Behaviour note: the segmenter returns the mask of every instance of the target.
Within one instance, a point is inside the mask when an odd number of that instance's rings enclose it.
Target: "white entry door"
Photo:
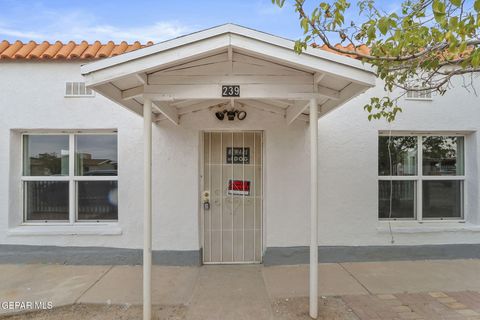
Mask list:
[[[260,263],[262,258],[262,154],[262,132],[254,131],[246,131],[242,132],[204,132],[204,161],[203,192],[201,196],[203,217],[203,263]]]

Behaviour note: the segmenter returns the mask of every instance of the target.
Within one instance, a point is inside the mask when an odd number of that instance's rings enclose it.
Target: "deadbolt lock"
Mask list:
[[[204,210],[210,210],[210,191],[206,190],[202,192],[202,199]]]

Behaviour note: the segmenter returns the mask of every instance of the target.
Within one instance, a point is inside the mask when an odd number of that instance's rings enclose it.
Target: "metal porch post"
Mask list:
[[[310,274],[309,297],[309,311],[310,317],[316,319],[318,315],[318,210],[317,212],[318,206],[318,107],[316,98],[312,98],[310,101],[310,113],[309,117],[310,131],[310,181],[311,185],[310,204]]]
[[[144,127],[144,237],[143,260],[143,320],[151,320],[152,316],[151,282],[152,258],[152,102],[150,98],[145,98],[143,107]]]

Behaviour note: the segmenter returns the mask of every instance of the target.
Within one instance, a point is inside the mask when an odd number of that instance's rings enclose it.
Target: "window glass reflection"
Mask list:
[[[23,139],[23,147],[24,151],[23,168],[24,176],[64,176],[69,174],[69,137],[66,135],[25,135]]]
[[[464,151],[464,137],[430,136],[427,137],[423,137],[423,174],[426,175],[445,176],[460,175],[464,175],[464,161],[463,157]]]
[[[379,136],[379,175],[384,176],[411,176],[417,174],[417,137],[411,136],[394,136],[390,137],[386,136]]]
[[[463,186],[463,181],[436,181],[423,181],[423,216],[425,219],[432,218],[448,219],[449,218],[462,218],[462,208],[463,194],[462,190]]]
[[[26,220],[55,220],[69,220],[69,202],[68,198],[69,190],[69,183],[66,181],[28,181],[24,183],[25,191],[26,212],[25,216]]]
[[[78,195],[78,220],[116,220],[118,217],[118,198],[117,181],[77,181]]]
[[[415,205],[416,185],[416,181],[379,181],[379,219],[414,219],[416,215]]]
[[[78,135],[75,137],[76,141],[76,154],[75,175],[80,176],[117,176],[117,135]]]

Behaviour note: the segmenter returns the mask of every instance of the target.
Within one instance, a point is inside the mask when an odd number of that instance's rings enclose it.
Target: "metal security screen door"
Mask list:
[[[245,131],[243,132],[204,132],[204,174],[203,179],[204,187],[202,195],[203,217],[203,262],[207,264],[232,263],[261,263],[262,255],[262,146],[263,141],[262,132]]]

